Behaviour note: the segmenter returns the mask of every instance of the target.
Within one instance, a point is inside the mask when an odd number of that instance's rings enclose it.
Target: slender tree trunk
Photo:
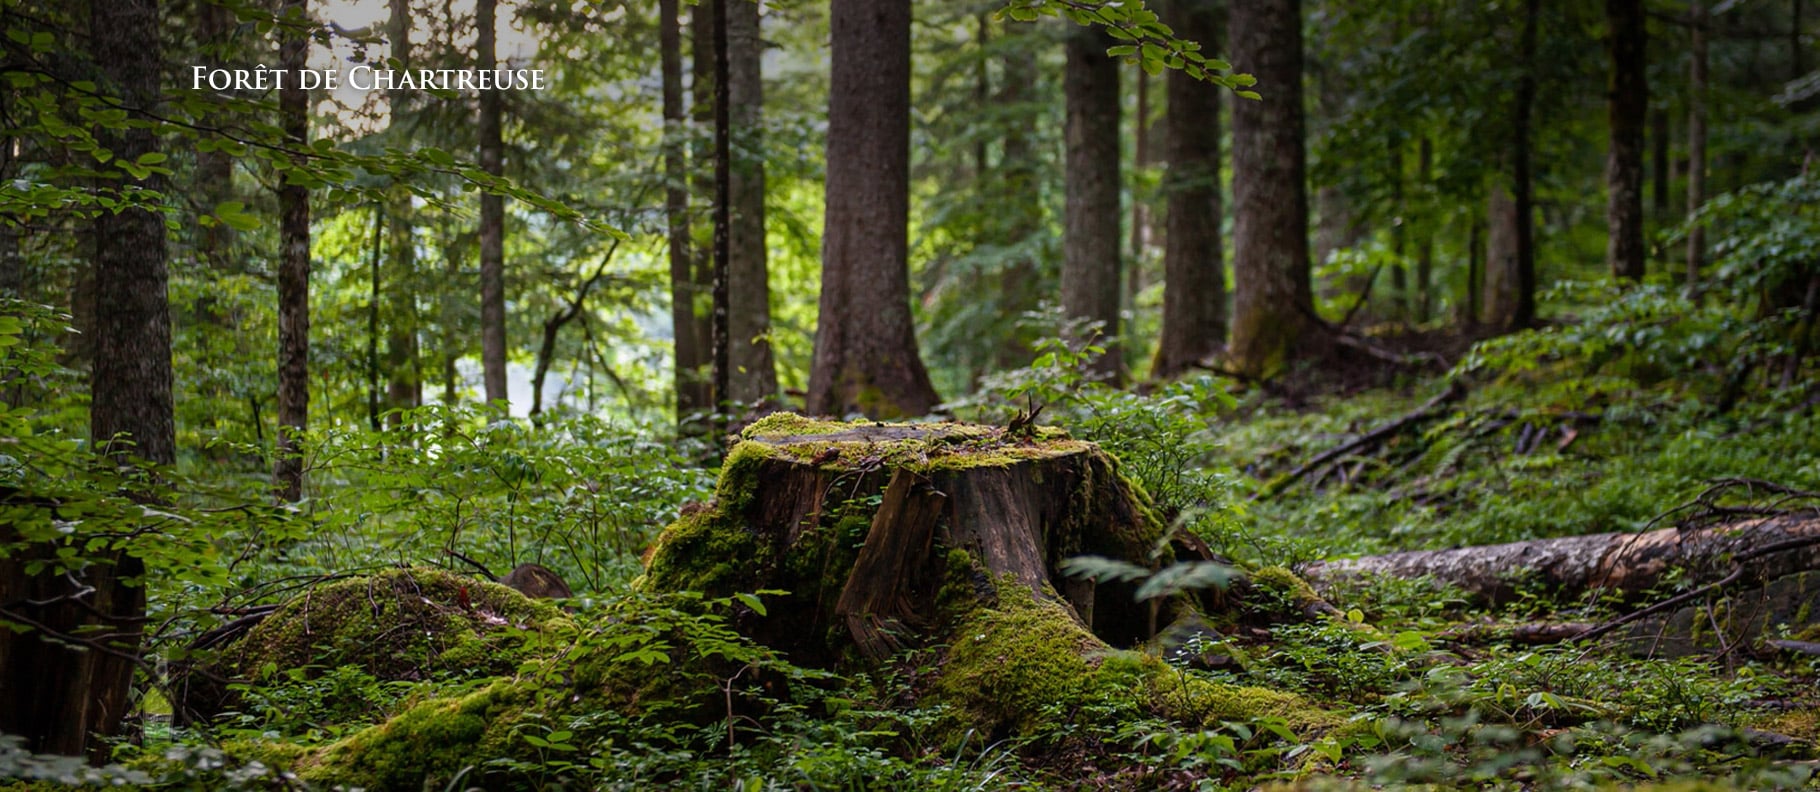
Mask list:
[[[1525,0],[1525,19],[1519,42],[1519,61],[1523,65],[1517,88],[1511,129],[1512,195],[1515,215],[1512,231],[1514,238],[1512,242],[1515,294],[1510,314],[1498,326],[1505,332],[1534,326],[1537,318],[1536,304],[1537,280],[1535,248],[1531,129],[1531,121],[1537,90],[1535,66],[1539,32],[1540,0]],[[1491,271],[1496,263],[1487,255],[1487,284],[1491,279]]]
[[[508,401],[504,260],[504,196],[484,191],[480,198],[480,220],[479,225],[482,358],[485,396],[488,403]],[[483,171],[494,177],[503,176],[502,97],[499,91],[481,91],[479,95],[479,163]],[[484,71],[496,68],[497,0],[478,0],[476,9],[478,68]]]
[[[1644,129],[1647,114],[1646,47],[1645,13],[1642,0],[1606,0],[1606,16],[1609,28],[1608,46],[1612,67],[1609,105],[1610,140],[1606,169],[1608,196],[1607,218],[1609,231],[1607,262],[1614,277],[1636,281],[1645,275],[1646,255],[1643,222],[1643,181]]]
[[[386,213],[389,226],[388,249],[390,256],[387,320],[389,331],[387,341],[388,407],[401,410],[414,408],[422,404],[422,387],[419,374],[419,316],[416,301],[416,256],[411,194],[402,184],[393,184]],[[391,0],[387,34],[392,59],[408,67],[411,63],[411,12],[409,0]],[[392,124],[400,130],[408,107],[408,91],[394,90],[387,95]]]
[[[1392,134],[1389,146],[1389,165],[1391,189],[1391,203],[1395,214],[1391,228],[1393,263],[1390,267],[1393,318],[1399,325],[1409,321],[1409,293],[1406,262],[1407,244],[1407,209],[1404,193],[1404,148],[1399,134]]]
[[[1658,223],[1667,222],[1670,210],[1670,185],[1673,177],[1670,164],[1670,128],[1668,111],[1664,109],[1657,109],[1650,112],[1649,144],[1651,151],[1652,192],[1651,199],[1652,215]]]
[[[1179,376],[1199,361],[1212,357],[1222,346],[1226,331],[1226,296],[1221,228],[1222,211],[1219,88],[1172,69],[1166,78],[1165,156],[1168,169],[1165,180],[1164,299],[1161,335],[1151,377],[1163,379]],[[1211,0],[1175,0],[1169,15],[1180,36],[1200,42],[1217,42],[1217,5]]]
[[[1484,280],[1485,264],[1482,223],[1477,216],[1469,216],[1468,225],[1466,290],[1460,302],[1455,321],[1469,334],[1476,334],[1481,322],[1481,291]]]
[[[1507,330],[1519,327],[1516,318],[1520,310],[1520,293],[1522,286],[1520,259],[1520,211],[1509,190],[1502,183],[1493,183],[1488,190],[1487,223],[1488,228],[1481,317],[1486,325]]]
[[[1015,120],[1006,127],[998,171],[1001,181],[997,186],[1005,213],[1003,243],[1013,245],[1024,244],[1042,225],[1041,209],[1025,199],[1038,189],[1041,168],[1033,148],[1027,124]],[[1015,318],[1035,309],[1039,302],[1041,275],[1035,260],[1021,254],[1009,261],[999,275],[998,284],[1000,315],[1013,320],[997,347],[994,360],[999,369],[1021,367],[1030,362],[1035,335],[1028,326],[1017,324]],[[1038,70],[1034,55],[1027,46],[1007,47],[1002,63],[1003,81],[995,100],[1000,112],[1021,120],[1027,113],[1030,93],[1038,83]]]
[[[64,575],[28,569],[35,562],[56,563],[55,544],[39,544],[0,559],[0,605],[8,622],[27,617],[42,626],[30,632],[0,629],[0,732],[21,735],[28,749],[43,753],[85,756],[97,763],[107,758],[108,746],[95,738],[115,735],[126,712],[145,617],[144,564],[138,557],[122,551]],[[95,448],[124,460],[130,457],[166,465],[175,461],[170,320],[165,229],[161,215],[142,207],[99,213],[94,220],[96,305],[90,385],[91,442]],[[90,50],[101,75],[101,90],[118,97],[134,116],[159,104],[162,60],[158,6],[155,0],[118,0],[95,8],[89,26]],[[100,130],[99,140],[119,161],[132,162],[157,151],[158,141],[150,129]],[[137,183],[120,176],[101,179],[98,186],[112,195],[130,187],[161,191],[165,186],[158,176]],[[0,527],[0,543],[18,538],[10,525]],[[78,648],[81,641],[93,642],[95,648]]]
[[[717,415],[730,412],[731,389],[730,318],[729,280],[731,215],[730,83],[731,79],[728,46],[728,0],[710,0],[715,31],[713,60],[715,93],[713,134],[714,192],[713,206],[712,351],[713,394]]]
[[[274,458],[273,486],[278,499],[294,502],[302,497],[303,472],[300,439],[308,424],[309,388],[308,356],[309,350],[310,206],[307,187],[287,181],[279,190],[281,256],[278,275],[279,348],[277,449]],[[285,0],[281,8],[286,19],[280,47],[280,67],[294,73],[306,67],[310,35],[305,27],[308,0]],[[279,94],[279,111],[287,145],[300,148],[308,145],[308,93],[289,80]]]
[[[712,207],[715,192],[713,134],[717,98],[714,61],[716,36],[711,2],[696,1],[690,16],[691,54],[691,191],[701,205]],[[690,307],[698,353],[695,370],[701,406],[705,409],[714,407],[716,398],[712,391],[712,295],[714,271],[712,219],[692,228],[693,264]]]
[[[1135,310],[1137,297],[1144,287],[1143,265],[1150,242],[1150,204],[1134,191],[1131,208],[1129,236],[1130,240],[1129,265],[1125,270],[1126,282],[1122,306],[1123,310]],[[1150,74],[1142,69],[1137,69],[1135,79],[1136,106],[1133,127],[1133,172],[1140,174],[1153,164],[1151,137]]]
[[[1425,223],[1417,256],[1415,276],[1416,284],[1415,319],[1418,324],[1427,322],[1432,314],[1433,304],[1433,288],[1432,284],[1435,248],[1435,232],[1432,225]],[[1418,185],[1426,192],[1432,188],[1433,149],[1432,140],[1426,136],[1420,139],[1418,149]]]
[[[924,415],[939,401],[918,353],[909,301],[908,250],[910,91],[910,4],[897,0],[840,0],[831,10],[832,48],[822,280],[817,331],[807,404],[813,413],[862,413],[875,417]]]
[[[1255,75],[1262,100],[1235,100],[1233,113],[1234,303],[1229,354],[1238,372],[1264,378],[1282,373],[1299,360],[1318,352],[1310,283],[1306,181],[1305,132],[1301,90],[1303,57],[1299,0],[1261,0],[1233,4],[1229,9],[1229,48],[1235,68]]]
[[[702,340],[697,333],[694,305],[695,291],[695,267],[689,201],[686,112],[684,107],[680,20],[678,0],[660,0],[660,54],[662,78],[664,133],[665,208],[670,276],[671,313],[674,341],[674,384],[678,422],[706,408],[708,400],[703,390],[700,372],[702,361]]]
[[[1066,204],[1061,299],[1065,319],[1080,322],[1097,322],[1109,351],[1094,360],[1092,369],[1108,382],[1117,383],[1121,375],[1121,358],[1116,342],[1119,332],[1120,262],[1120,209],[1119,74],[1117,62],[1105,54],[1110,42],[1097,28],[1083,26],[1068,35],[1064,91],[1067,105],[1066,144]]]
[[[217,149],[209,151],[197,150],[195,154],[195,182],[199,216],[213,212],[217,205],[233,199],[232,180],[234,161],[226,152]],[[212,69],[226,67],[226,62],[219,53],[233,29],[233,14],[226,6],[208,0],[196,0],[197,39],[206,47],[201,63]],[[221,271],[229,270],[230,253],[235,237],[234,228],[222,223],[215,223],[208,227],[197,229],[196,242],[199,256],[214,269]],[[218,312],[205,311],[204,316],[211,320],[219,320]],[[223,119],[206,117],[203,122],[217,126]]]
[[[731,398],[746,405],[775,399],[779,390],[770,336],[771,332],[765,214],[765,168],[763,118],[761,21],[758,2],[739,0],[728,5],[727,50],[730,77],[728,86],[731,145],[729,255],[728,271]]]
[[[1705,188],[1707,171],[1707,129],[1706,104],[1708,81],[1708,15],[1705,0],[1693,0],[1690,4],[1690,25],[1691,45],[1688,90],[1688,130],[1687,209],[1690,218],[1706,200]],[[1691,226],[1686,239],[1685,262],[1685,284],[1689,296],[1697,296],[1701,288],[1701,271],[1705,254],[1704,228],[1697,224]]]
[[[369,426],[374,433],[382,430],[382,399],[380,394],[381,366],[379,353],[382,297],[382,276],[381,272],[382,254],[385,238],[383,232],[386,226],[386,212],[376,205],[374,211],[374,223],[368,268],[369,272],[369,288],[367,312],[367,338],[366,361],[367,406]]]

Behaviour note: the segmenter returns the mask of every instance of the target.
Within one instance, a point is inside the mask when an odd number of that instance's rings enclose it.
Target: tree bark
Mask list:
[[[678,0],[660,0],[659,36],[662,83],[663,146],[667,248],[670,276],[671,314],[674,343],[674,369],[675,409],[679,425],[689,416],[706,408],[710,402],[701,373],[704,339],[699,336],[694,307],[696,284],[689,197],[687,116],[684,109],[680,19]]]
[[[808,410],[818,413],[861,413],[875,417],[922,415],[939,401],[918,352],[909,302],[908,265],[910,42],[910,6],[900,0],[842,0],[831,7],[832,67],[826,161],[826,188],[822,282],[814,355],[807,400]]]
[[[1566,600],[1595,588],[1630,599],[1646,593],[1676,570],[1689,573],[1695,582],[1711,581],[1726,571],[1728,560],[1741,554],[1787,543],[1790,549],[1758,558],[1753,573],[1760,581],[1820,568],[1820,521],[1809,517],[1782,517],[1741,521],[1696,529],[1666,528],[1640,533],[1605,533],[1429,551],[1415,551],[1316,563],[1301,571],[1310,582],[1319,584],[1350,576],[1377,574],[1404,577],[1428,576],[1493,604],[1511,600],[1520,585],[1542,585]]]
[[[715,56],[717,36],[712,3],[698,0],[690,12],[691,59],[690,68],[691,136],[690,173],[691,195],[710,211],[692,229],[693,263],[690,306],[698,354],[696,373],[701,407],[712,412],[717,398],[713,391],[713,334],[714,226],[712,216],[716,190],[715,177],[714,134],[717,99]]]
[[[0,730],[25,737],[27,749],[44,753],[87,756],[94,763],[107,759],[108,746],[95,738],[115,735],[126,712],[145,614],[142,560],[124,551],[102,552],[96,562],[66,575],[25,573],[34,560],[56,565],[55,545],[37,545],[0,560],[0,606],[10,627],[0,627]],[[160,214],[136,207],[98,214],[94,220],[96,310],[90,380],[91,441],[94,448],[122,459],[135,458],[168,466],[175,458],[166,231]],[[93,9],[88,38],[106,92],[119,98],[130,114],[138,117],[159,105],[162,56],[157,0],[121,0]],[[119,161],[132,162],[159,149],[150,128],[102,129],[97,136]],[[99,187],[112,195],[130,187],[157,191],[165,188],[161,176],[135,182],[123,175],[101,179]],[[9,629],[23,617],[39,625],[29,633]],[[0,528],[0,542],[11,538],[11,526]],[[53,641],[50,632],[79,638]],[[94,643],[91,649],[76,648],[83,639]],[[11,491],[0,493],[0,500],[14,501]]]
[[[1688,90],[1688,126],[1687,211],[1689,218],[1705,203],[1706,196],[1707,154],[1707,130],[1706,103],[1708,84],[1708,15],[1705,0],[1692,0],[1689,11],[1691,44]],[[1704,226],[1692,223],[1687,234],[1685,256],[1685,285],[1689,296],[1697,296],[1701,287],[1701,271],[1705,255]]]
[[[1164,255],[1165,283],[1162,328],[1151,376],[1159,379],[1174,378],[1218,352],[1226,335],[1226,297],[1221,227],[1223,209],[1220,176],[1221,159],[1218,88],[1172,69],[1166,78],[1165,158],[1167,162]],[[1208,0],[1176,0],[1169,16],[1182,37],[1199,42],[1217,41],[1217,4]]]
[[[1415,320],[1418,324],[1428,322],[1433,310],[1433,273],[1435,246],[1435,233],[1432,225],[1424,224],[1417,256],[1415,275]],[[1425,136],[1420,139],[1418,147],[1418,187],[1425,192],[1432,190],[1433,146],[1431,139]]]
[[[273,478],[274,493],[280,500],[294,502],[302,498],[303,470],[300,439],[308,424],[309,389],[308,370],[309,340],[310,213],[308,188],[287,178],[279,193],[281,255],[278,276],[279,325],[278,426]],[[280,41],[280,67],[295,73],[307,64],[309,35],[305,27],[308,0],[284,0],[281,13],[288,18]],[[281,122],[288,145],[302,150],[308,143],[308,93],[289,80],[279,96]],[[293,164],[302,166],[301,156]]]
[[[389,298],[387,351],[388,405],[391,409],[406,410],[422,405],[421,367],[418,361],[419,350],[415,242],[410,191],[401,184],[394,184],[386,214],[389,231],[387,247],[390,254]],[[411,62],[411,12],[409,0],[391,0],[387,32],[392,59],[408,67]],[[396,90],[387,95],[392,127],[402,129],[403,118],[408,109],[408,91]],[[399,418],[394,416],[391,423],[397,425]]]
[[[1537,279],[1535,258],[1534,203],[1532,163],[1531,122],[1537,89],[1536,58],[1539,32],[1540,0],[1526,0],[1525,17],[1519,43],[1519,61],[1522,65],[1514,103],[1511,135],[1511,191],[1515,216],[1512,231],[1514,297],[1511,312],[1497,325],[1503,333],[1526,328],[1535,324],[1537,317],[1536,305]],[[1486,281],[1489,286],[1495,264],[1488,253]]]
[[[504,196],[484,190],[480,197],[480,217],[479,224],[482,361],[485,396],[488,403],[508,401],[504,261]],[[484,172],[495,177],[503,176],[502,97],[500,91],[480,91],[479,96],[478,136],[479,140],[479,165]],[[477,0],[476,11],[478,68],[486,72],[496,68],[497,0]]]
[[[1003,81],[995,100],[1001,112],[1013,117],[1004,134],[998,173],[1001,180],[998,186],[1005,214],[1004,244],[1023,245],[1042,227],[1042,208],[1024,199],[1040,188],[1041,165],[1034,150],[1025,119],[1032,114],[1030,92],[1037,86],[1039,77],[1035,56],[1027,45],[1008,46],[1002,61]],[[1038,308],[1042,279],[1037,262],[1028,256],[1018,256],[1005,265],[998,278],[1000,315],[1011,320],[994,355],[999,369],[1021,367],[1029,363],[1036,334],[1026,325],[1020,324],[1015,319]],[[1031,35],[1029,33],[1009,34],[1006,38]]]
[[[1092,370],[1106,382],[1119,383],[1123,363],[1118,349],[1120,280],[1120,211],[1119,74],[1117,61],[1105,54],[1110,42],[1096,27],[1084,27],[1071,31],[1067,38],[1064,89],[1066,105],[1066,146],[1064,259],[1061,277],[1061,303],[1065,320],[1081,323],[1097,322],[1106,353],[1093,359]]]
[[[728,88],[732,156],[729,193],[730,211],[728,275],[730,395],[738,403],[751,405],[775,399],[779,390],[772,347],[766,235],[761,23],[758,2],[739,1],[728,5],[727,42],[730,80]]]
[[[1229,10],[1229,47],[1234,68],[1254,74],[1262,100],[1235,100],[1233,113],[1234,299],[1229,355],[1236,370],[1254,377],[1270,377],[1284,372],[1300,360],[1313,356],[1317,349],[1309,267],[1305,137],[1301,87],[1303,58],[1299,0],[1263,0],[1232,5]]]
[[[1522,282],[1519,259],[1520,216],[1516,204],[1503,184],[1494,182],[1488,189],[1486,251],[1480,316],[1486,325],[1508,331],[1518,328]]]
[[[1645,13],[1642,0],[1606,0],[1606,17],[1609,28],[1608,48],[1612,66],[1609,103],[1610,140],[1606,168],[1608,196],[1607,218],[1609,233],[1607,262],[1614,277],[1635,281],[1644,277],[1646,260],[1643,220],[1643,178],[1644,128],[1647,112],[1646,47]]]
[[[728,55],[728,19],[727,0],[710,0],[714,28],[713,45],[714,91],[713,134],[713,238],[712,317],[711,321],[712,393],[717,416],[731,412],[730,316],[729,281],[731,216],[730,65]]]

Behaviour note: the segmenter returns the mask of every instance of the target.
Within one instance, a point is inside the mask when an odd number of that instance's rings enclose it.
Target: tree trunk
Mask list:
[[[1310,282],[1302,78],[1302,38],[1299,0],[1261,0],[1230,6],[1228,31],[1232,63],[1239,70],[1254,74],[1262,100],[1235,99],[1233,112],[1234,302],[1229,353],[1236,370],[1253,377],[1269,377],[1285,372],[1299,360],[1316,355],[1317,342]]]
[[[910,90],[910,6],[898,0],[843,0],[831,7],[832,65],[826,163],[826,189],[821,296],[807,407],[813,413],[861,413],[875,417],[922,415],[939,401],[918,352],[909,302],[908,253]]]
[[[730,311],[729,278],[731,216],[730,65],[728,55],[728,23],[727,0],[710,0],[714,28],[713,45],[714,100],[713,117],[713,252],[711,343],[713,401],[716,415],[731,413]]]
[[[1120,211],[1119,74],[1117,61],[1104,53],[1111,43],[1096,27],[1084,27],[1071,31],[1067,38],[1064,89],[1067,109],[1066,146],[1064,259],[1061,277],[1061,303],[1065,320],[1081,323],[1097,322],[1106,353],[1095,358],[1091,369],[1106,382],[1119,383],[1122,367],[1118,349],[1120,280]]]
[[[1510,193],[1502,184],[1494,182],[1488,190],[1486,254],[1480,316],[1486,325],[1508,331],[1518,328],[1522,282],[1519,259],[1520,215]]]
[[[389,226],[388,250],[390,254],[389,298],[387,351],[388,405],[391,409],[406,410],[422,405],[422,389],[419,356],[416,263],[411,194],[402,184],[395,184],[391,191],[386,215]],[[391,5],[387,31],[392,59],[408,67],[411,63],[411,20],[409,0],[390,0]],[[408,109],[408,91],[394,90],[387,95],[393,128],[402,129],[404,115]],[[394,415],[393,424],[397,426],[398,418]]]
[[[115,735],[126,712],[145,614],[142,560],[122,550],[67,575],[26,572],[34,562],[56,564],[56,546],[37,545],[0,560],[0,605],[9,624],[0,633],[0,732],[24,736],[27,749],[43,753],[86,756],[96,763],[107,759],[107,745],[93,738]],[[91,442],[97,450],[165,465],[175,462],[166,235],[162,217],[154,211],[131,207],[117,213],[101,212],[94,219],[96,304],[90,389]],[[93,9],[88,38],[106,92],[118,96],[133,115],[158,106],[162,51],[156,0],[121,0]],[[120,161],[132,162],[157,151],[157,139],[149,128],[99,131],[100,142]],[[102,180],[98,187],[113,195],[130,186],[154,191],[165,187],[157,176],[135,184],[120,176]],[[10,628],[21,616],[36,622],[39,628],[24,633]],[[12,527],[2,526],[0,542],[11,539]]]
[[[1225,340],[1226,319],[1220,171],[1219,88],[1172,69],[1166,77],[1165,157],[1167,162],[1164,256],[1165,283],[1162,329],[1151,376],[1160,380],[1179,376],[1197,363],[1216,354]],[[1182,38],[1209,43],[1217,40],[1217,5],[1209,0],[1176,0],[1170,16]]]
[[[311,247],[309,189],[288,179],[278,192],[281,255],[278,276],[279,351],[278,358],[278,426],[273,478],[274,493],[280,500],[294,502],[302,497],[303,470],[300,437],[308,425],[309,387],[309,285]],[[306,66],[310,39],[306,28],[307,0],[284,0],[281,13],[288,18],[280,43],[280,65],[294,74]],[[291,80],[281,89],[279,99],[281,123],[289,146],[301,149],[308,145],[308,93]],[[302,165],[301,155],[295,162]]]
[[[1038,85],[1038,70],[1034,54],[1023,41],[1016,45],[1005,46],[1002,84],[995,100],[1000,111],[1015,119],[1005,130],[998,172],[1002,211],[1006,213],[1003,244],[1024,245],[1042,226],[1042,208],[1025,199],[1040,188],[1041,165],[1034,151],[1027,125],[1020,120],[1030,115],[1030,93]],[[1000,316],[1011,319],[995,351],[995,364],[1002,369],[1026,366],[1030,361],[1036,333],[1026,325],[1015,320],[1039,305],[1042,278],[1037,263],[1027,255],[1019,255],[1005,265],[998,278]],[[1007,39],[1030,33],[1008,34]]]
[[[1612,65],[1609,105],[1610,140],[1606,168],[1608,196],[1607,218],[1609,233],[1607,262],[1614,277],[1635,281],[1645,276],[1646,254],[1643,223],[1643,179],[1644,127],[1647,113],[1646,46],[1645,13],[1642,0],[1606,0],[1606,17],[1609,28],[1608,48]]]
[[[1650,111],[1649,145],[1651,150],[1651,190],[1651,215],[1659,225],[1668,222],[1670,208],[1670,184],[1672,180],[1670,153],[1670,131],[1669,116],[1665,108]]]
[[[1428,322],[1433,310],[1433,273],[1435,246],[1435,233],[1432,224],[1425,224],[1422,229],[1422,235],[1417,255],[1415,278],[1415,320],[1418,324]],[[1425,135],[1418,143],[1418,187],[1426,192],[1432,189],[1433,149],[1432,141]]]
[[[1692,0],[1689,11],[1691,44],[1688,90],[1688,125],[1687,212],[1690,218],[1706,202],[1707,130],[1706,105],[1708,81],[1708,30],[1709,18],[1704,0]],[[1686,241],[1685,262],[1685,284],[1689,296],[1697,295],[1701,287],[1701,271],[1705,254],[1704,228],[1699,224],[1690,225]]]
[[[729,193],[730,213],[728,270],[730,398],[747,405],[774,400],[779,392],[770,337],[771,329],[765,215],[765,164],[763,131],[762,50],[759,3],[742,1],[728,5],[729,107],[732,155]]]
[[[670,282],[672,330],[674,339],[674,370],[675,408],[679,426],[689,416],[706,408],[710,401],[702,386],[703,340],[698,334],[694,303],[696,288],[689,196],[686,116],[684,107],[680,20],[677,0],[660,0],[660,56],[662,77],[663,151],[665,182],[665,213]]]
[[[485,190],[481,195],[479,223],[482,365],[486,401],[490,404],[509,400],[507,380],[507,353],[503,238],[504,232],[504,196]],[[479,164],[484,172],[495,177],[503,176],[502,97],[500,91],[480,91],[478,116]],[[496,69],[497,0],[478,0],[476,10],[478,68],[483,71]]]
[[[1539,30],[1540,0],[1526,0],[1525,19],[1519,42],[1519,62],[1523,65],[1516,92],[1511,133],[1512,194],[1514,217],[1511,246],[1515,259],[1510,263],[1514,276],[1514,298],[1511,302],[1512,309],[1502,322],[1493,322],[1503,333],[1526,328],[1535,324],[1537,317],[1536,305],[1537,279],[1535,256],[1534,209],[1531,133],[1531,122],[1537,89],[1536,58]],[[1495,263],[1488,253],[1486,265],[1486,282],[1490,284]]]
[[[710,207],[710,212],[692,228],[693,270],[690,275],[692,295],[691,310],[698,355],[696,372],[701,408],[712,411],[716,402],[713,386],[713,339],[714,225],[711,215],[717,188],[715,180],[714,135],[717,98],[715,57],[717,36],[712,3],[697,1],[690,12],[691,60],[690,66],[691,80],[690,90],[691,136],[690,175],[691,193],[701,205]]]
[[[1145,286],[1144,264],[1150,243],[1150,206],[1147,197],[1134,192],[1131,207],[1129,236],[1130,242],[1129,265],[1125,270],[1125,283],[1121,311],[1135,311],[1137,297]],[[1133,124],[1133,173],[1141,174],[1152,165],[1154,160],[1151,129],[1150,74],[1142,69],[1137,69],[1135,77],[1135,116]]]

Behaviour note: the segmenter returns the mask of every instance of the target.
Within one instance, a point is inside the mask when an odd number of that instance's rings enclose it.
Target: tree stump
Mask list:
[[[1062,602],[1076,621],[1112,645],[1129,646],[1149,638],[1154,618],[1131,598],[1132,585],[1067,579],[1058,573],[1059,562],[1076,555],[1100,555],[1154,566],[1169,559],[1169,548],[1152,557],[1163,530],[1144,494],[1118,473],[1116,462],[1095,446],[1048,427],[1014,435],[1000,428],[953,423],[895,424],[825,422],[781,412],[748,427],[726,460],[714,503],[693,509],[661,536],[651,556],[646,585],[658,590],[693,590],[716,596],[763,590],[787,590],[785,611],[764,620],[759,637],[770,645],[815,656],[849,642],[872,661],[884,658],[940,626],[943,588],[962,553],[978,593],[1012,579],[1039,597]]]
[[[649,591],[699,591],[714,598],[769,590],[763,612],[753,608],[735,622],[741,632],[805,665],[879,667],[906,650],[927,650],[934,666],[917,665],[923,693],[948,704],[960,720],[953,734],[978,733],[994,739],[1039,730],[1045,720],[1108,700],[1125,702],[1131,717],[1160,717],[1197,724],[1271,715],[1299,728],[1326,729],[1340,719],[1295,695],[1186,677],[1151,652],[1119,651],[1144,643],[1187,602],[1172,598],[1158,612],[1134,599],[1136,583],[1076,580],[1058,573],[1062,560],[1092,554],[1158,568],[1175,554],[1145,493],[1119,474],[1114,458],[1058,429],[1033,427],[1025,431],[951,423],[897,425],[825,422],[779,413],[747,427],[725,461],[713,503],[690,508],[654,545],[642,585]]]

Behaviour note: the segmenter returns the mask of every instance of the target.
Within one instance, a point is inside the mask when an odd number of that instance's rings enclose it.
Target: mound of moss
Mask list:
[[[225,653],[232,671],[255,682],[292,668],[356,665],[378,679],[416,681],[450,670],[485,676],[509,674],[533,652],[553,624],[565,618],[559,608],[497,584],[431,568],[405,568],[343,580],[310,589],[278,608]]]

